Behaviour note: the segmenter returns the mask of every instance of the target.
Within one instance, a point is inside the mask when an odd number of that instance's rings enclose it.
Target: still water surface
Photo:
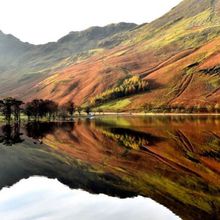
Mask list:
[[[98,220],[110,220],[114,219],[117,220],[126,219],[131,220],[136,219],[140,220],[165,219],[175,220],[179,218],[166,208],[150,199],[141,197],[122,199],[107,196],[102,194],[96,195],[80,190],[72,190],[67,187],[56,180],[52,180],[41,177],[32,177],[26,180],[23,180],[8,189],[3,189],[0,193],[0,218],[3,219],[13,220],[36,219],[49,219],[58,220],[62,219],[69,220],[76,219],[85,220],[89,220],[93,219]]]
[[[169,219],[220,219],[220,119],[216,117],[193,117],[187,116],[170,117],[166,116],[156,117],[99,117],[91,119],[77,119],[73,122],[59,123],[31,123],[19,125],[0,125],[0,219],[76,219],[80,220],[89,219]]]

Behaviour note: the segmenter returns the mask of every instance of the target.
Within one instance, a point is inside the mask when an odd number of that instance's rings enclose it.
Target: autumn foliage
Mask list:
[[[91,105],[96,105],[101,104],[105,102],[119,98],[139,93],[146,91],[149,87],[149,83],[146,81],[137,76],[133,76],[133,77],[127,79],[122,82],[122,84],[111,89],[109,89],[93,98],[91,102],[93,104]]]

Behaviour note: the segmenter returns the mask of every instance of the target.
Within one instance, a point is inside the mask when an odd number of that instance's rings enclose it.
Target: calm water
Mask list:
[[[156,117],[102,117],[90,119],[77,119],[73,122],[59,123],[30,123],[19,126],[13,125],[0,125],[0,219],[6,220],[15,219],[75,219],[79,220],[90,219],[124,219],[163,219],[220,219],[220,117],[194,117],[186,116],[170,117],[166,116]]]
[[[72,190],[56,180],[52,180],[41,177],[33,177],[21,181],[10,188],[3,189],[0,193],[0,215],[1,219],[15,220],[26,219],[51,219],[55,220],[62,219],[69,220],[76,219],[91,220],[89,219],[102,220],[110,220],[115,219],[119,220],[124,219],[136,219],[140,220],[153,219],[164,219],[177,220],[179,218],[166,208],[152,200],[141,197],[122,199],[107,196],[102,194],[96,195],[80,190]]]

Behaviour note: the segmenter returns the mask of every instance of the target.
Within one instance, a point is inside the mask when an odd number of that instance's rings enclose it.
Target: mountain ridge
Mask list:
[[[94,39],[88,39],[92,33],[92,29],[87,29],[81,32],[74,33],[77,38],[77,42],[74,42],[74,40],[70,34],[65,36],[67,38],[71,38],[71,42],[65,42],[63,37],[56,42],[51,42],[41,45],[34,45],[20,41],[20,40],[12,35],[1,34],[0,39],[0,80],[4,83],[0,85],[0,90],[2,95],[6,94],[14,88],[18,86],[22,80],[28,78],[28,80],[33,79],[34,82],[32,82],[28,89],[32,88],[34,84],[55,70],[67,65],[66,60],[67,59],[71,60],[68,62],[75,62],[79,59],[84,59],[99,51],[98,50],[98,41],[105,40],[114,35],[119,34],[119,35],[137,26],[136,24],[130,23],[121,23],[105,26],[107,27],[99,27],[95,29],[98,31],[99,36],[98,40]],[[110,46],[115,43],[114,41]],[[94,49],[94,51],[89,51]]]
[[[55,41],[51,41],[43,43],[38,44],[34,44],[27,41],[22,41],[24,40],[20,39],[11,33],[6,34],[4,31],[0,30],[0,36],[8,37],[12,37],[12,38],[16,39],[22,43],[27,44],[34,46],[41,46],[46,45],[52,43],[57,43],[61,40],[69,35],[76,34],[83,35],[83,33],[87,33],[94,29],[99,30],[111,28],[119,28],[123,29],[118,31],[122,33],[124,28],[126,32],[127,31],[138,26],[137,24],[129,22],[120,22],[118,23],[113,23],[103,26],[92,26],[82,30],[78,31],[71,31],[67,34],[61,37],[57,40]]]

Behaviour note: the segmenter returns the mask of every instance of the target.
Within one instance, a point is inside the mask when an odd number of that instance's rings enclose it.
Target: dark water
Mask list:
[[[59,123],[31,123],[19,125],[2,125],[0,131],[0,219],[76,219],[80,220],[89,219],[154,219],[220,219],[220,117],[194,117],[186,116],[170,117],[166,116],[156,117],[148,117],[107,117],[88,119],[77,119],[73,122]]]

